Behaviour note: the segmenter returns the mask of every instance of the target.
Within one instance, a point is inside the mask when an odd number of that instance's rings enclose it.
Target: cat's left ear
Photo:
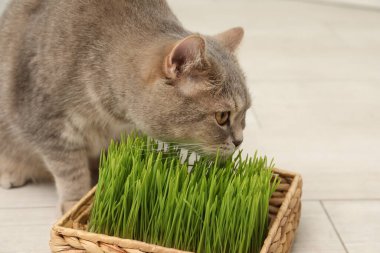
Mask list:
[[[204,62],[205,56],[205,50],[206,44],[204,38],[198,35],[191,35],[177,42],[171,50],[169,54],[165,59],[164,66],[164,72],[167,77],[171,79],[175,79],[185,74],[190,73],[194,69],[202,66]]]
[[[236,50],[240,44],[244,36],[244,29],[240,27],[236,27],[226,31],[215,36],[214,37],[219,43],[230,51],[232,52],[236,51]]]

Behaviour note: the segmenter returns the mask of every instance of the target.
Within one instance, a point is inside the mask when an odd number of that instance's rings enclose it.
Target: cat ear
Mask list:
[[[239,27],[235,27],[226,31],[215,36],[214,37],[216,40],[229,50],[229,51],[234,52],[240,44],[244,36],[244,32],[243,28]]]
[[[205,52],[205,40],[201,36],[197,35],[191,35],[176,43],[167,57],[166,57],[164,65],[164,72],[167,77],[173,79],[178,78],[180,75],[185,74],[197,67],[200,67],[203,63]]]

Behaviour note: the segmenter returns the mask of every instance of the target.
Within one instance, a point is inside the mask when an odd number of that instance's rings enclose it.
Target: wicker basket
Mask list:
[[[113,237],[100,234],[91,233],[86,231],[87,222],[96,188],[94,188],[53,226],[51,233],[50,247],[52,252],[57,253],[145,253],[187,253],[184,251],[167,248],[138,241]],[[272,196],[270,203],[269,213],[270,221],[270,229],[260,253],[285,253],[290,252],[294,237],[295,232],[298,226],[300,216],[301,206],[302,178],[298,174],[276,169],[274,172],[280,176],[281,182],[277,190]]]

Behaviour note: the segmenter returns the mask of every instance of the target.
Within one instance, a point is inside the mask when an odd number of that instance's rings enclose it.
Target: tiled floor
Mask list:
[[[252,153],[257,149],[262,153],[274,158],[279,167],[300,172],[304,178],[303,213],[293,252],[300,253],[328,252],[373,253],[380,252],[380,85],[380,10],[372,7],[380,6],[378,0],[365,0],[363,6],[358,6],[359,0],[348,0],[351,4],[341,4],[342,0],[329,1],[321,0],[229,0],[169,0],[174,10],[187,28],[206,33],[216,33],[232,26],[241,25],[246,28],[246,37],[239,54],[253,97],[253,107],[249,115],[244,147],[247,153]],[[49,227],[55,218],[56,195],[52,185],[34,185],[10,191],[0,190],[0,252],[48,252]],[[0,0],[0,11],[7,1]]]

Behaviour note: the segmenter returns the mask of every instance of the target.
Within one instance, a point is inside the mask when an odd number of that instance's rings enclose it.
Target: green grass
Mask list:
[[[267,233],[269,200],[278,183],[278,179],[272,184],[272,162],[268,162],[266,158],[261,158],[256,155],[251,158],[243,158],[241,153],[221,163],[217,157],[214,161],[202,159],[194,163],[190,174],[188,170],[188,159],[183,163],[180,158],[180,150],[171,144],[166,150],[159,149],[157,143],[145,137],[132,136],[123,137],[120,143],[113,143],[109,146],[108,153],[101,156],[99,180],[89,224],[90,231],[119,237],[138,240],[167,247],[202,253],[238,253],[259,252]]]

